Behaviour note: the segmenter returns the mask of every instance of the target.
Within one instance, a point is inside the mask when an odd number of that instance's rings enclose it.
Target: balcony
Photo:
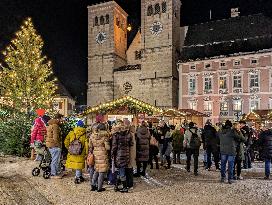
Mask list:
[[[204,94],[211,94],[212,92],[212,90],[210,89],[206,90],[204,90]]]
[[[228,94],[228,89],[219,89],[219,94]]]
[[[242,93],[243,92],[242,88],[233,88],[233,93]]]
[[[220,116],[228,116],[229,112],[228,114],[228,111],[220,111]]]
[[[189,95],[195,95],[196,93],[196,91],[194,90],[189,90]]]
[[[258,87],[250,87],[250,93],[255,93],[260,91],[260,88]]]

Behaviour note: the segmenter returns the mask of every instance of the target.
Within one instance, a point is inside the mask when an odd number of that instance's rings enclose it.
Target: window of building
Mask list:
[[[120,26],[120,22],[118,18],[116,18],[116,24],[119,28]]]
[[[104,16],[101,16],[100,19],[100,25],[104,25],[105,23],[105,21]]]
[[[98,26],[98,17],[95,17],[95,24],[94,22],[95,26]]]
[[[211,67],[211,63],[206,63],[205,65],[205,69],[210,69]]]
[[[135,51],[135,60],[137,60],[141,59],[141,51]]]
[[[160,12],[160,4],[155,4],[155,13],[153,14],[159,14]]]
[[[59,102],[59,109],[61,110],[63,107],[63,103],[61,102]]]
[[[239,60],[234,60],[233,65],[236,66],[240,66],[241,65],[241,61]]]
[[[233,76],[233,88],[242,88],[242,77],[240,75],[237,75]]]
[[[212,108],[213,102],[209,101],[204,101],[204,111],[208,111],[211,112],[212,110]]]
[[[195,92],[196,90],[196,78],[189,78],[189,94],[191,92]]]
[[[197,102],[195,101],[189,101],[188,103],[189,107],[188,105],[189,109],[197,110]]]
[[[228,111],[228,102],[221,102],[220,105],[220,111]]]
[[[162,4],[162,13],[166,13],[167,9],[167,4],[168,3],[164,2]]]
[[[254,74],[250,74],[250,87],[259,87],[259,74],[257,73],[252,73]]]
[[[153,15],[153,6],[151,5],[149,5],[147,11],[147,16],[149,16]]]
[[[233,111],[239,112],[237,111],[241,112],[242,110],[242,101],[240,100],[233,100]]]
[[[190,69],[193,70],[197,69],[196,68],[196,65],[190,65]]]
[[[106,24],[109,24],[109,15],[107,13],[106,18]]]
[[[251,59],[251,65],[254,65],[258,64],[258,59]]]
[[[226,62],[220,62],[220,67],[225,67],[226,66]]]
[[[227,77],[225,76],[220,76],[219,79],[219,89],[227,89]]]
[[[205,77],[204,80],[204,90],[211,90],[212,88],[212,78],[210,77]]]
[[[251,113],[254,109],[255,110],[259,109],[260,102],[259,99],[251,99],[250,102],[250,111]]]

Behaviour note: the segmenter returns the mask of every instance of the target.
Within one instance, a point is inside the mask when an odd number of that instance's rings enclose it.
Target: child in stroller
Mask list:
[[[41,156],[41,160],[38,167],[35,167],[32,171],[32,175],[34,176],[38,176],[40,174],[40,170],[44,171],[43,172],[43,177],[46,179],[50,178],[51,172],[50,166],[51,162],[51,156],[49,151],[46,147],[45,145],[40,142],[34,142],[36,154]]]

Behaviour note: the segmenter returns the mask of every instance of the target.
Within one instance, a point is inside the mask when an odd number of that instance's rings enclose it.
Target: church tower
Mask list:
[[[127,13],[114,1],[104,3],[93,5],[88,7],[88,81],[87,104],[89,106],[97,105],[104,102],[114,100],[114,80],[113,69],[126,65],[127,35]]]
[[[142,45],[141,80],[144,87],[142,93],[143,99],[147,99],[148,103],[161,107],[178,107],[178,82],[177,61],[181,46],[180,10],[181,4],[180,0],[141,0],[141,29],[142,39],[141,43]]]

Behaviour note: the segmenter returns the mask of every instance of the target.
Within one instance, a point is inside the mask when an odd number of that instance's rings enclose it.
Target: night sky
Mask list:
[[[100,2],[106,2],[99,0],[0,0],[0,51],[4,49],[10,40],[14,37],[14,33],[18,30],[23,20],[27,17],[32,17],[35,27],[44,40],[45,44],[44,54],[52,61],[55,74],[75,98],[79,104],[86,104],[87,64],[87,6]],[[245,15],[263,12],[271,15],[272,11],[271,0],[183,0],[183,5],[181,9],[181,25],[189,25],[209,21],[209,10],[212,9],[212,20],[227,18],[230,16],[230,8],[239,6],[241,15]],[[129,36],[129,41],[132,40],[140,24],[140,0],[116,0],[125,10],[129,15],[129,22],[133,25],[133,29]]]

